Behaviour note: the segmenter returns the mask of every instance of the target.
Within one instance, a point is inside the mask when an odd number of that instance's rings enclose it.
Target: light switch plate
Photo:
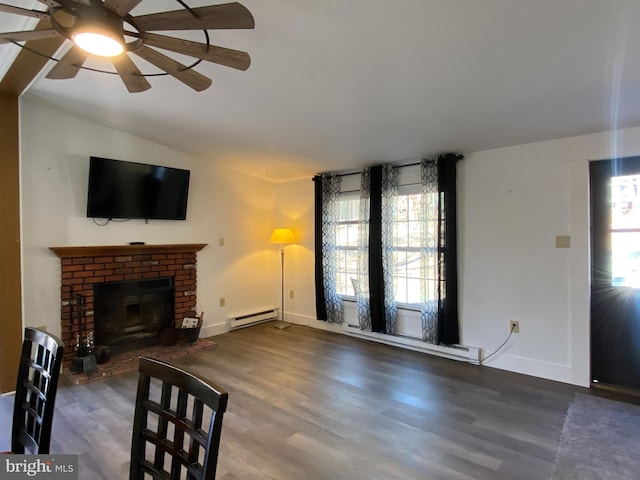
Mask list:
[[[555,238],[555,247],[558,248],[570,248],[571,244],[571,237],[567,235],[557,235]]]

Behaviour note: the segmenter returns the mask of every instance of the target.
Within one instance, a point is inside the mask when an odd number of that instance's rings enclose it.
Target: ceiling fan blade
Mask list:
[[[134,18],[136,25],[146,31],[171,30],[229,29],[253,29],[255,24],[252,14],[241,3],[234,3],[206,6],[197,8],[172,11],[139,16]]]
[[[152,87],[149,83],[126,53],[110,58],[113,64],[125,85],[127,89],[130,93],[138,93],[147,90]]]
[[[48,20],[50,18],[50,14],[47,12],[35,10],[27,9],[10,5],[0,3],[0,12],[3,12],[16,14],[30,17]]]
[[[57,31],[53,29],[43,29],[41,30],[10,32],[0,33],[0,44],[10,43],[11,41],[18,42],[36,40],[51,38],[56,37],[59,35]]]
[[[164,71],[193,89],[197,91],[202,91],[208,88],[212,82],[209,78],[166,56],[144,45],[139,48],[131,52],[132,53],[139,56]]]
[[[143,39],[144,43],[152,46],[208,61],[240,70],[246,70],[249,68],[251,61],[249,54],[245,52],[205,44],[172,37],[148,33],[143,33]]]
[[[37,0],[41,3],[47,6],[47,7],[56,8],[63,7],[63,3],[68,3],[69,0],[58,0],[60,1],[52,0]],[[91,0],[72,0],[77,3],[84,4],[89,4]]]
[[[122,17],[126,15],[143,0],[105,0],[104,5],[105,7],[118,15]]]
[[[45,77],[49,79],[67,79],[74,78],[77,74],[79,70],[89,56],[89,53],[80,48],[74,46],[63,56],[49,72]]]

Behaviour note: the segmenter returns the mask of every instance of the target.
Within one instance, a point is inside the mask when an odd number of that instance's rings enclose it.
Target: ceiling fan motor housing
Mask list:
[[[113,38],[117,38],[120,43],[124,45],[123,23],[122,19],[105,8],[93,8],[80,12],[72,28],[72,37],[79,33],[89,32],[104,35]]]

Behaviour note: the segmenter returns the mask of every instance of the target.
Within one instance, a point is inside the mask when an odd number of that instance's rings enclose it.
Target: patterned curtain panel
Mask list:
[[[343,323],[344,316],[343,311],[342,299],[337,292],[337,253],[336,240],[338,217],[338,203],[340,192],[341,177],[334,175],[326,174],[322,176],[322,264],[324,275],[324,287],[327,315],[327,321],[330,323]]]
[[[396,282],[395,283],[394,236],[394,228],[396,217],[398,197],[398,170],[390,165],[384,165],[382,169],[382,186],[381,190],[382,200],[382,218],[381,231],[382,253],[382,266],[384,285],[384,311],[386,334],[396,334],[397,312],[397,304],[395,300]]]
[[[440,206],[438,184],[438,173],[436,160],[424,159],[421,162],[421,198],[424,204],[421,210],[420,227],[420,293],[422,336],[424,341],[435,344],[437,340],[438,324],[438,313],[439,251],[439,212]]]
[[[365,168],[362,172],[361,177],[361,184],[359,208],[359,215],[360,221],[358,234],[357,269],[357,278],[352,279],[357,305],[358,319],[360,330],[371,330],[371,324],[370,293],[369,284],[369,227],[370,211],[371,177],[369,168]]]

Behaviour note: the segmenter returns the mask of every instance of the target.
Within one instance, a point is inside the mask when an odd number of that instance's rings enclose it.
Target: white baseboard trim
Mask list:
[[[199,337],[204,338],[218,335],[229,332],[229,327],[228,322],[220,322],[214,324],[204,325],[202,326]]]
[[[589,384],[574,383],[572,376],[572,368],[568,365],[548,362],[505,354],[499,353],[482,365],[484,366],[494,368],[550,380],[587,387],[589,387]]]

